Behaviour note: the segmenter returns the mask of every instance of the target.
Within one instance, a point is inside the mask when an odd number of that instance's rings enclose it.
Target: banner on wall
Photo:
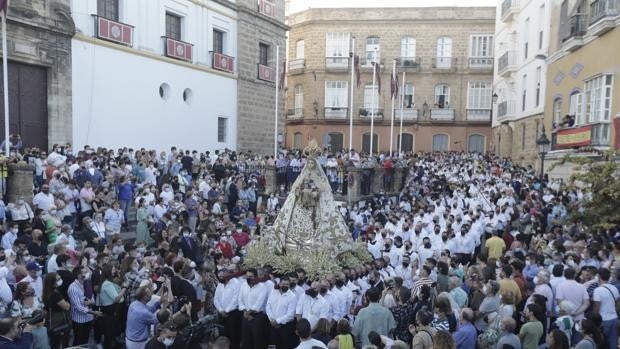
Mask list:
[[[616,149],[620,149],[620,113],[616,115],[616,116],[614,119],[614,131],[615,135],[614,140],[614,148]]]

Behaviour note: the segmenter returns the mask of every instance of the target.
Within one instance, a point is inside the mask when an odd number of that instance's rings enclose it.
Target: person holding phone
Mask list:
[[[84,290],[84,282],[91,279],[91,273],[89,269],[79,265],[73,269],[73,274],[75,279],[68,288],[68,294],[71,306],[70,310],[70,314],[73,325],[74,337],[73,346],[82,345],[88,343],[89,336],[95,316],[104,316],[101,312],[90,309],[96,303],[91,299],[86,297]]]

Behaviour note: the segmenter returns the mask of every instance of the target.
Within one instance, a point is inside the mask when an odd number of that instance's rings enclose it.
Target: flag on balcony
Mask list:
[[[379,96],[381,93],[381,78],[380,74],[381,72],[380,67],[380,63],[378,62],[372,62],[373,65],[376,72],[376,77],[377,89]]]
[[[5,16],[7,12],[8,6],[8,4],[9,0],[0,0],[0,15],[1,15]]]
[[[284,60],[282,64],[282,68],[280,73],[279,82],[279,88],[280,90],[284,89],[285,80],[286,72],[286,60]]]
[[[394,99],[398,97],[399,89],[399,79],[397,74],[396,73],[395,67],[394,66],[391,76],[391,98]]]
[[[356,78],[356,83],[358,89],[361,85],[361,79],[360,64],[360,60],[358,55],[357,54],[354,58],[354,66]]]

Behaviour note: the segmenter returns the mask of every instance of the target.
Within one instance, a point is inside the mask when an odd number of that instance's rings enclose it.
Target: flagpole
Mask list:
[[[351,59],[351,70],[350,105],[350,109],[349,114],[350,112],[349,129],[349,156],[352,157],[352,150],[351,152],[352,147],[353,127],[353,116],[354,102],[353,104],[354,96],[354,85],[355,63],[355,39],[356,38],[352,37],[352,47],[350,61]]]
[[[275,91],[275,102],[274,125],[274,158],[277,158],[278,154],[278,113],[279,91],[279,82],[280,78],[279,73],[279,45],[276,45],[276,58]]]
[[[8,10],[5,9],[1,14],[2,30],[2,42],[3,64],[3,74],[4,108],[4,112],[5,150],[5,154],[7,158],[10,154],[9,141],[9,115],[8,72],[8,60],[7,41],[6,18]]]
[[[373,92],[372,99],[371,111],[370,115],[371,117],[370,140],[370,147],[369,152],[371,157],[373,156],[373,152],[374,130],[374,120],[375,114],[378,108],[378,104],[377,97],[379,89],[376,85],[376,78],[377,66],[378,62],[376,61],[377,51],[375,47],[373,62],[373,89],[376,89],[376,94],[374,90]]]
[[[400,107],[400,120],[399,141],[399,158],[402,153],[402,144],[403,124],[403,111],[405,87],[405,84],[406,72],[403,72],[402,87],[400,96],[401,100]]]
[[[395,112],[394,107],[395,97],[393,92],[391,95],[391,110],[390,139],[390,145],[389,149],[390,149],[389,155],[391,158],[393,151],[393,140],[394,122]],[[392,88],[393,90],[397,88],[396,75],[396,68],[395,70],[396,59],[393,60],[392,79],[392,84],[393,84]]]

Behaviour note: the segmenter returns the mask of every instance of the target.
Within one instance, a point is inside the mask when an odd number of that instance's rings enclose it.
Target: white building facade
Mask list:
[[[546,60],[548,55],[551,0],[499,0],[496,17],[495,50],[496,55],[494,77],[494,92],[498,97],[495,104],[492,123],[494,136],[494,152],[501,156],[511,156],[520,162],[533,163],[537,157],[535,141],[542,130],[545,101],[546,75],[547,67]]]
[[[76,27],[76,35],[72,40],[73,108],[73,142],[76,149],[84,146],[129,147],[165,150],[175,145],[185,150],[236,149],[237,139],[237,12],[235,5],[226,0],[72,0],[72,14]]]

